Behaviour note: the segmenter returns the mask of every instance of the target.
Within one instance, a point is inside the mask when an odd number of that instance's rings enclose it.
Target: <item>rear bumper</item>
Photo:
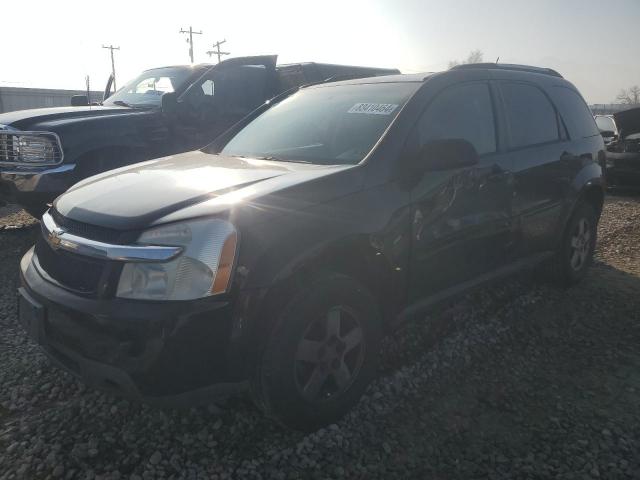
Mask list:
[[[146,302],[117,299],[86,298],[68,291],[45,280],[38,270],[37,259],[30,250],[21,261],[21,286],[19,290],[19,318],[26,331],[43,349],[56,365],[70,372],[92,386],[123,396],[161,406],[188,406],[209,401],[213,398],[231,394],[246,388],[241,359],[235,354],[238,350],[234,334],[234,314],[231,300],[180,302]]]
[[[76,164],[64,164],[54,167],[33,167],[29,168],[11,167],[0,167],[0,198],[10,203],[27,204],[43,204],[51,201],[70,187],[74,182]]]

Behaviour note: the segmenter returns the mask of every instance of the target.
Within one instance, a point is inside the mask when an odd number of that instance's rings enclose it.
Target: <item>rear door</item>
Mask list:
[[[211,68],[196,81],[179,97],[178,101],[181,105],[179,118],[175,125],[176,132],[185,144],[184,150],[200,148],[209,143],[220,134],[277,93],[276,64],[277,56],[258,56],[232,59],[223,62]]]
[[[512,159],[515,178],[513,212],[519,226],[518,250],[524,256],[552,249],[558,223],[562,214],[563,201],[567,194],[570,183],[567,163],[573,154],[567,150],[570,144],[556,108],[542,88],[534,84],[521,81],[498,81],[507,127],[507,146]]]
[[[499,123],[495,114],[494,98],[489,81],[470,81],[447,87],[437,95],[427,107],[416,127],[416,132],[420,146],[431,140],[442,139],[464,139],[473,144],[480,156],[479,164],[473,167],[444,171],[428,172],[419,179],[412,190],[412,258],[410,268],[410,304],[496,269],[510,261],[512,180],[510,159],[502,152],[498,137]]]

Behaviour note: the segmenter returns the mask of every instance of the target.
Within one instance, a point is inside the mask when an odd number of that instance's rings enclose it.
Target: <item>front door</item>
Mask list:
[[[479,164],[472,167],[426,173],[417,181],[412,193],[412,256],[410,264],[410,303],[416,302],[505,265],[511,260],[512,227],[511,220],[511,202],[513,186],[510,161],[500,150],[493,97],[488,81],[462,83],[446,88],[429,105],[419,121],[416,131],[420,145],[435,139],[464,139],[472,144],[480,156]]]
[[[276,94],[276,56],[258,56],[227,60],[211,68],[187,89],[179,98],[179,117],[174,127],[178,136],[184,141],[184,150],[191,150],[205,146],[235,123]]]

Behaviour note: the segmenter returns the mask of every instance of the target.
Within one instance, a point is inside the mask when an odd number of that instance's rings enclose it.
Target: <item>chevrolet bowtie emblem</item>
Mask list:
[[[64,232],[64,230],[56,226],[53,230],[49,231],[47,238],[47,240],[50,245],[53,249],[55,249],[59,248],[62,240],[61,241],[61,236]]]

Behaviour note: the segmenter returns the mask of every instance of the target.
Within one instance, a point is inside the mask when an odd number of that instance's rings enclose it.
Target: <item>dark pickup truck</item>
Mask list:
[[[399,70],[314,63],[276,65],[277,55],[232,58],[216,65],[174,66],[151,69],[143,72],[97,106],[76,106],[28,110],[0,114],[0,200],[21,205],[31,214],[38,217],[46,210],[48,203],[75,183],[91,175],[141,161],[196,149],[204,146],[267,100],[300,85],[340,79],[395,74]]]

